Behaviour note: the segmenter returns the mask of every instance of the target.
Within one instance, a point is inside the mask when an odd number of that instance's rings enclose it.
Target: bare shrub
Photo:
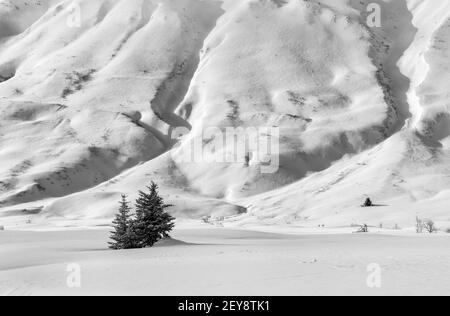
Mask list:
[[[369,232],[368,227],[365,223],[364,225],[360,226],[360,230],[359,228],[358,233],[367,233]]]
[[[424,228],[424,223],[422,219],[420,219],[417,215],[416,220],[416,232],[418,233],[422,233]]]
[[[432,220],[428,220],[426,221],[425,221],[424,225],[424,229],[431,234],[437,232],[437,229],[434,222]]]

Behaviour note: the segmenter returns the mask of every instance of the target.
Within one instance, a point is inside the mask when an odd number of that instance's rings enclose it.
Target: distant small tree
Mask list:
[[[431,220],[429,220],[425,222],[424,226],[425,230],[431,234],[437,232],[437,229],[434,222]]]
[[[126,196],[122,194],[122,199],[119,203],[120,205],[118,213],[113,223],[114,229],[111,233],[110,239],[113,241],[109,243],[110,250],[111,249],[117,250],[122,249],[128,249],[135,248],[135,239],[132,228],[133,223],[130,206]]]
[[[148,193],[139,190],[139,197],[136,201],[135,207],[136,209],[136,218],[133,224],[133,231],[138,241],[138,247],[143,248],[152,246],[161,239],[170,237],[169,232],[174,228],[174,218],[166,212],[166,209],[172,206],[164,203],[163,199],[159,194],[157,185],[153,181],[148,188]]]
[[[373,205],[373,203],[370,198],[367,198],[363,205],[365,207],[372,207]]]

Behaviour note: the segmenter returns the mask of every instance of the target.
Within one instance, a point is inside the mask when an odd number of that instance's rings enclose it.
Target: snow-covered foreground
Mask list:
[[[215,228],[185,228],[176,230],[172,236],[176,239],[165,242],[152,249],[121,251],[109,251],[106,247],[108,232],[104,230],[38,232],[0,231],[0,295],[100,295],[105,294],[136,295],[385,295],[450,295],[450,253],[448,249],[450,235],[414,235],[406,233],[396,233],[350,234],[346,233],[285,235],[261,232]],[[366,281],[370,275],[366,268],[372,264],[379,265],[381,269],[381,288],[369,288]],[[81,288],[69,288],[66,281],[71,275],[66,269],[75,263],[81,268]]]

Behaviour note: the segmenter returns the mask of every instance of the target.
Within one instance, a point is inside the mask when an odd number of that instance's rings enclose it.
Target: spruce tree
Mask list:
[[[114,221],[113,220],[114,229],[111,233],[110,239],[113,241],[109,243],[110,250],[111,249],[117,250],[122,249],[128,249],[135,248],[135,241],[134,234],[132,228],[133,222],[131,218],[131,209],[128,201],[126,196],[122,194],[122,200],[118,203],[120,204],[119,211]]]
[[[174,228],[174,218],[166,212],[166,209],[173,205],[164,204],[163,198],[159,196],[158,187],[153,181],[148,188],[149,192],[147,193],[139,190],[139,197],[136,201],[136,219],[133,226],[133,231],[136,236],[139,248],[151,247],[161,239],[170,237],[169,232]]]

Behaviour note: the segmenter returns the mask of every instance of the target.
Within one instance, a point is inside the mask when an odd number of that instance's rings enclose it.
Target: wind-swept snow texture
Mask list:
[[[152,180],[157,182],[178,218],[203,219],[223,225],[325,225],[340,226],[360,223],[413,226],[416,216],[431,218],[442,225],[450,224],[450,58],[450,0],[324,0],[222,0],[0,0],[0,224],[13,227],[17,225],[92,225],[109,223],[121,194],[126,193],[132,198]],[[261,164],[186,162],[186,153],[191,140],[200,138],[207,127],[276,127],[280,129],[280,169],[272,174],[261,173]],[[367,26],[368,5],[375,2],[381,6],[381,28]],[[178,140],[171,136],[176,127],[186,127],[191,132]],[[229,149],[206,146],[206,159]],[[368,195],[379,207],[362,209],[360,205]]]

